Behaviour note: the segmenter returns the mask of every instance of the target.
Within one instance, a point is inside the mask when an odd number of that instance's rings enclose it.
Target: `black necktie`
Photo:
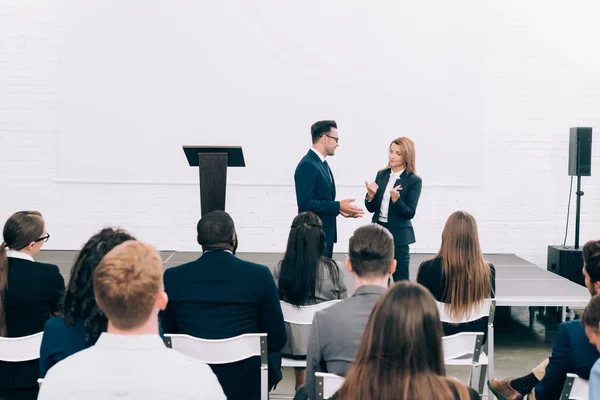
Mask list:
[[[325,166],[329,176],[331,182],[333,182],[333,179],[331,170],[326,160],[323,161],[323,162]]]

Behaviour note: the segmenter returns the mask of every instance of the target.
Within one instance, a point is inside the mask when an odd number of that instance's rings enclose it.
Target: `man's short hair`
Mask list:
[[[391,263],[394,257],[394,244],[393,237],[387,229],[377,224],[371,223],[355,230],[349,241],[349,256],[352,268],[359,277],[383,277],[389,273]]]
[[[591,240],[586,243],[582,249],[582,253],[586,271],[588,274],[592,283],[600,282],[600,240]]]
[[[600,294],[593,296],[587,305],[581,317],[582,323],[586,326],[593,329],[595,332],[599,332],[600,316]]]
[[[162,274],[162,261],[158,252],[153,246],[136,241],[127,241],[114,248],[106,254],[94,272],[93,283],[96,302],[112,324],[118,329],[129,330],[142,326],[149,318],[155,305],[156,299],[163,287]]]
[[[317,142],[322,136],[330,132],[332,128],[337,128],[337,123],[332,120],[326,120],[322,121],[318,121],[314,123],[311,127],[311,131],[312,141],[313,144]]]
[[[223,245],[231,245],[231,239],[235,232],[235,228],[234,223],[231,217],[227,212],[219,210],[215,210],[203,216],[199,221],[197,225],[198,242],[205,250],[210,248],[219,247]]]

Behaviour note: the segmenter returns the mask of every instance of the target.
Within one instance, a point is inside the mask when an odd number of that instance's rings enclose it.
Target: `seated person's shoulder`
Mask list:
[[[46,321],[44,328],[44,334],[50,333],[63,330],[67,328],[69,326],[68,325],[65,321],[63,316],[57,316]]]

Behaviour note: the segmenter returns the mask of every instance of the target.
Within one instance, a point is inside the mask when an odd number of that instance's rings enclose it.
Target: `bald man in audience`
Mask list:
[[[164,333],[180,333],[206,339],[224,339],[250,333],[267,333],[269,390],[281,379],[281,350],[288,339],[278,294],[272,274],[267,267],[240,259],[235,256],[238,241],[234,223],[229,214],[218,209],[204,215],[197,224],[197,239],[203,250],[203,254],[199,259],[183,265],[167,269],[164,274],[165,288],[170,300],[166,310],[160,315]],[[211,366],[218,378],[229,400],[249,400],[260,399],[260,357],[253,357],[239,362]]]

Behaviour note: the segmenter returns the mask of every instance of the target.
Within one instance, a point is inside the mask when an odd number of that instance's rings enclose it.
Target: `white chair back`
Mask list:
[[[445,362],[446,365],[469,366],[471,370],[468,383],[469,386],[477,390],[480,395],[483,394],[486,377],[487,368],[489,363],[488,357],[482,352],[483,332],[462,332],[457,334],[448,336],[442,338],[442,342]]]
[[[588,400],[589,396],[589,385],[588,381],[581,378],[575,374],[569,373],[568,374],[559,400]]]
[[[438,311],[439,309],[440,317],[441,321],[447,323],[465,323],[477,320],[486,317],[493,322],[495,311],[495,299],[486,299],[476,305],[471,312],[468,318],[464,316],[460,319],[456,319],[450,316],[446,309],[446,304],[442,302],[437,301]]]
[[[165,344],[170,347],[189,357],[203,362],[209,364],[226,364],[240,361],[255,356],[261,356],[261,400],[268,400],[268,372],[267,333],[261,333],[259,334],[246,334],[231,338],[214,340],[202,339],[183,334],[164,334]]]
[[[319,311],[323,310],[341,301],[342,300],[333,300],[320,303],[314,305],[310,305],[297,307],[283,301],[280,301],[281,308],[283,313],[284,321],[296,325],[311,325],[313,320],[314,314]]]
[[[40,348],[43,335],[43,331],[35,334],[27,336],[14,338],[0,337],[0,361],[9,362],[24,362],[39,359],[40,355]]]
[[[442,340],[445,364],[448,365],[478,365],[480,361],[480,358],[484,333],[478,332],[462,332],[457,334],[443,337]]]
[[[337,392],[344,382],[345,378],[334,374],[328,373],[316,372],[315,374],[316,380],[317,400],[323,400],[328,399],[334,395]]]

